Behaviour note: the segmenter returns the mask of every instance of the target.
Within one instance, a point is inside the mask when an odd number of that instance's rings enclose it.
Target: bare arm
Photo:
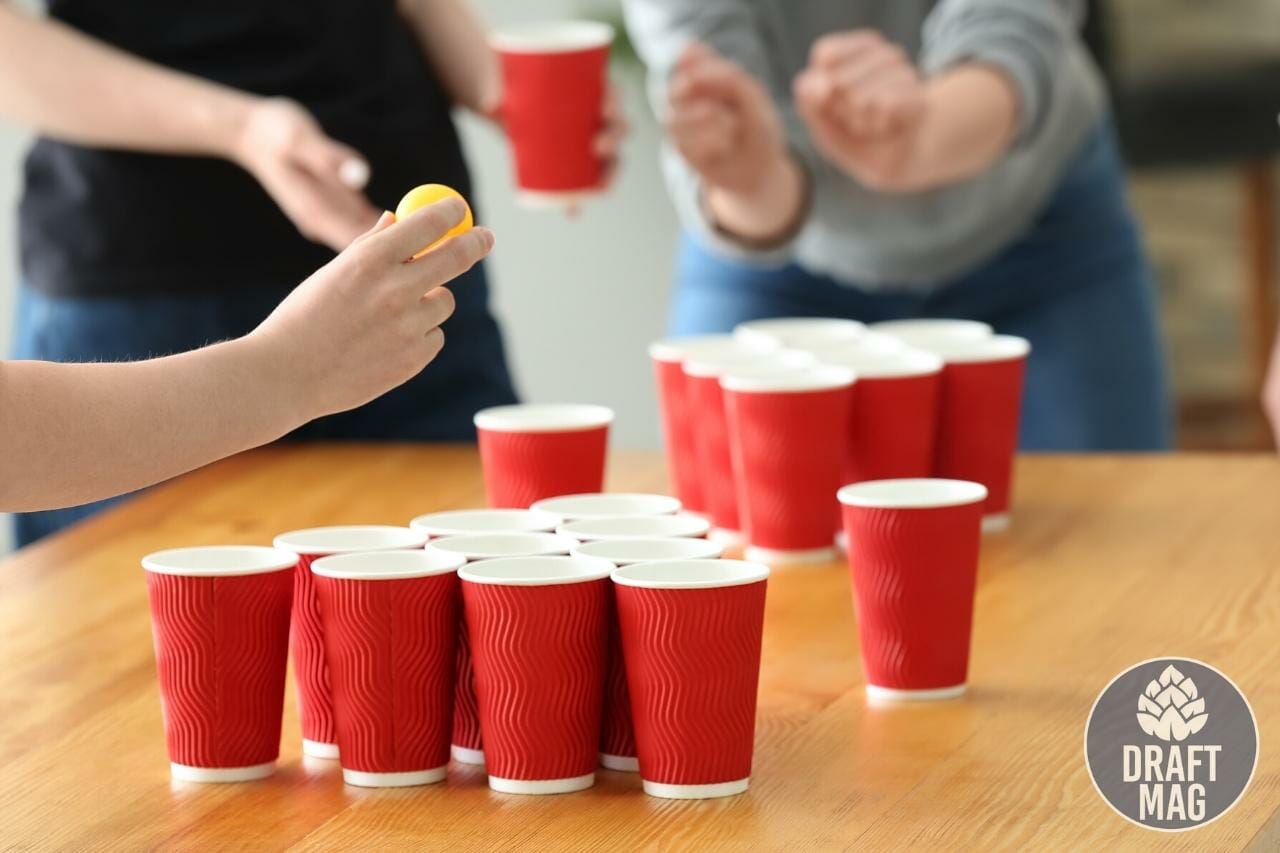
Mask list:
[[[487,42],[486,27],[467,0],[398,0],[398,7],[402,15],[410,24],[422,46],[424,52],[454,102],[482,115],[491,115],[500,106],[501,86],[497,58]]]

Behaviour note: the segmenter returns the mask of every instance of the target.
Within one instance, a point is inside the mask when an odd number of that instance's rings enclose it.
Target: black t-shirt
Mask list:
[[[375,205],[392,210],[405,190],[424,182],[446,183],[469,196],[470,182],[446,96],[408,26],[389,0],[49,0],[49,14],[84,32],[148,60],[253,93],[294,98],[308,108],[331,136],[353,146],[368,159],[373,173],[367,191]],[[83,147],[40,138],[27,156],[19,220],[23,275],[32,287],[56,295],[118,295],[294,285],[332,257],[331,250],[305,240],[251,175],[230,162],[210,158],[167,156]]]

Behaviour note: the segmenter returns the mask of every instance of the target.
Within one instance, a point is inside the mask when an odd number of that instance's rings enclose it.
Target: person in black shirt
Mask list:
[[[410,187],[426,182],[445,183],[469,197],[472,185],[449,109],[453,103],[493,116],[500,100],[496,62],[480,25],[462,0],[188,0],[179,4],[156,0],[48,0],[48,18],[30,17],[0,2],[0,115],[42,133],[27,156],[19,220],[22,277],[17,316],[15,357],[53,361],[123,361],[185,351],[252,331],[298,283],[366,229]],[[318,420],[292,434],[299,438],[470,440],[475,410],[515,400],[500,333],[491,314],[482,266],[456,281],[457,310],[445,329],[451,342],[430,370],[365,407]],[[17,517],[18,542],[28,542],[90,512],[86,508]],[[621,125],[617,121],[603,130],[598,146],[607,157],[616,149]]]

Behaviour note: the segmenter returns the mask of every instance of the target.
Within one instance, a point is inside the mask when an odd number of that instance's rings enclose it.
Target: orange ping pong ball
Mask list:
[[[475,225],[470,207],[460,193],[450,187],[440,184],[425,184],[416,187],[407,192],[400,201],[394,213],[398,222],[422,207],[450,197],[457,198],[463,202],[465,209],[463,219],[438,240],[414,255],[415,259],[446,240],[470,230]]]

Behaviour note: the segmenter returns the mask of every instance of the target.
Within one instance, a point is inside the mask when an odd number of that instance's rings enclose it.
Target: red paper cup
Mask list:
[[[812,365],[815,358],[810,354],[794,350],[776,350],[728,357],[692,357],[683,363],[689,405],[696,425],[695,442],[705,505],[713,525],[709,537],[730,545],[740,544],[742,540],[737,488],[730,450],[724,398],[719,381],[722,376],[731,372],[736,376],[773,377],[784,375]]]
[[[540,501],[532,508],[562,516],[566,522],[592,518],[600,518],[624,516],[651,516],[674,515],[683,508],[678,498],[664,495],[637,493],[596,493],[571,494]]]
[[[273,544],[278,548],[300,555],[295,580],[290,641],[302,734],[304,754],[316,758],[337,759],[338,751],[330,677],[326,660],[323,624],[310,566],[319,557],[352,552],[420,548],[428,541],[426,534],[409,528],[378,525],[357,525],[314,528],[293,531],[277,536]]]
[[[757,692],[768,568],[762,564],[727,560],[684,560],[632,564],[612,573],[643,788],[650,796],[693,799],[730,796],[747,790],[751,773]]]
[[[929,348],[976,342],[992,337],[994,329],[987,323],[971,320],[932,318],[885,321],[872,324],[869,328],[875,332],[891,335],[908,345]]]
[[[528,533],[551,532],[564,520],[552,514],[523,509],[476,509],[438,512],[417,516],[410,523],[410,527],[425,533],[433,538],[462,535],[497,533]]]
[[[751,346],[737,341],[730,335],[707,335],[657,341],[649,346],[649,354],[654,364],[656,385],[671,487],[686,509],[700,513],[705,512],[695,435],[698,427],[689,408],[683,364],[684,360],[695,357],[721,357],[735,354],[741,355],[775,347],[771,342]]]
[[[560,524],[556,532],[579,541],[596,541],[620,539],[653,538],[705,538],[710,528],[710,521],[702,516],[682,512],[671,515],[647,516],[609,516],[597,518],[586,518]]]
[[[747,559],[776,563],[816,562],[835,558],[836,507],[833,497],[839,486],[846,445],[855,374],[846,368],[823,367],[778,377],[723,376],[720,383],[724,390],[736,480],[739,486],[739,508],[749,544]]]
[[[490,788],[501,793],[550,794],[580,790],[592,786],[597,763],[606,667],[611,562],[577,557],[529,557],[482,561],[469,564],[460,571],[469,632]]]
[[[604,164],[594,148],[595,138],[603,127],[607,60],[615,32],[606,24],[589,21],[542,22],[498,31],[491,38],[491,44],[500,57],[504,90],[502,118],[513,149],[519,202],[532,207],[564,207],[601,190]]]
[[[346,554],[316,559],[310,567],[321,608],[344,782],[359,787],[402,787],[437,783],[446,777],[453,715],[455,648],[459,608],[457,572],[464,558],[440,551],[413,550]]]
[[[875,481],[845,486],[839,492],[849,544],[849,559],[868,698],[880,700],[928,700],[952,698],[965,691],[980,536],[980,521],[987,490],[979,483],[937,479],[900,479]]]
[[[525,508],[538,501],[552,496],[598,491],[603,488],[609,427],[614,417],[612,410],[602,406],[575,404],[532,404],[504,406],[481,410],[474,418],[489,504],[494,507]]]
[[[1013,465],[1017,448],[1022,394],[1026,360],[1030,350],[1029,342],[1019,337],[999,335],[980,341],[942,345],[930,348],[945,361],[940,398],[939,422],[934,461],[934,476],[974,481],[985,485],[988,491],[982,527],[989,532],[1008,528]]]
[[[848,342],[860,338],[866,331],[865,325],[854,320],[824,317],[781,317],[744,322],[734,328],[734,337],[743,342],[755,346],[767,345],[805,349],[814,346]]]
[[[160,551],[144,558],[167,750],[173,779],[196,782],[235,782],[262,778],[273,774],[279,752],[294,572],[299,557],[292,553],[263,547],[217,546]]]

